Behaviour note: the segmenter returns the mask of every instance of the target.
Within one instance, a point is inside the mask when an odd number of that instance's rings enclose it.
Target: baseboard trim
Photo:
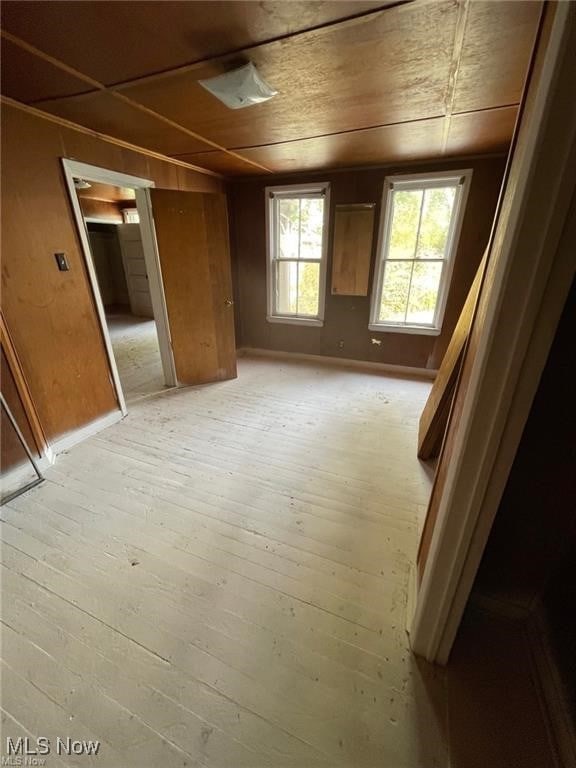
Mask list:
[[[559,768],[576,768],[576,725],[569,707],[561,676],[551,644],[544,610],[541,601],[537,601],[530,613],[529,619],[526,623],[526,634],[539,696],[551,738],[556,748]]]
[[[250,356],[267,357],[276,359],[299,360],[313,362],[320,364],[335,365],[345,368],[350,368],[379,371],[393,375],[420,378],[428,380],[435,380],[437,373],[437,369],[427,369],[376,362],[302,353],[289,352],[256,348],[242,347],[236,350],[238,357]]]
[[[50,448],[52,456],[50,464],[54,462],[55,457],[94,435],[123,419],[124,415],[119,409],[93,421],[76,430],[66,434],[50,444]]]

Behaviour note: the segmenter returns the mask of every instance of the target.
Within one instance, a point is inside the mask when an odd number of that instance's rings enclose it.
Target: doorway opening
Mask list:
[[[135,194],[133,190],[103,185],[92,185],[77,191],[83,213],[108,329],[121,383],[127,402],[144,395],[160,391],[165,387],[157,333],[143,249],[141,229],[135,205]],[[101,198],[91,197],[97,193]]]
[[[120,409],[124,415],[127,411],[126,404],[177,384],[169,334],[164,292],[147,189],[155,185],[151,181],[63,159],[63,166],[102,329]]]

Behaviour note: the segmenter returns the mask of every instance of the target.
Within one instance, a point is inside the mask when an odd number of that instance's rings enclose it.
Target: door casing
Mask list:
[[[75,177],[87,180],[135,190],[137,209],[139,213],[143,247],[158,338],[161,360],[166,386],[176,386],[178,382],[173,358],[165,297],[150,204],[149,189],[155,186],[154,181],[68,159],[62,158],[63,171],[91,286],[119,408],[123,415],[127,414],[127,409],[112,346],[85,223],[74,183]]]
[[[434,483],[443,474],[432,534],[415,600],[414,614],[409,619],[412,651],[432,662],[445,664],[448,659],[475,577],[576,268],[576,252],[566,235],[574,225],[576,142],[576,105],[573,98],[573,51],[576,46],[576,4],[558,3],[546,6],[549,35],[542,35],[534,56],[539,75],[526,94],[530,115],[521,123],[500,210],[489,248],[495,251],[486,271],[487,291],[479,298],[474,357],[461,368],[469,383],[459,399],[458,419],[452,424],[453,408]],[[450,439],[450,455],[444,451]]]

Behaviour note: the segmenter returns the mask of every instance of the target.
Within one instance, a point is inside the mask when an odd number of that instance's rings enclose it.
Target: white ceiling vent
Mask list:
[[[278,93],[260,77],[255,66],[250,62],[242,67],[212,78],[197,81],[202,86],[231,109],[238,109],[247,107],[267,101]]]

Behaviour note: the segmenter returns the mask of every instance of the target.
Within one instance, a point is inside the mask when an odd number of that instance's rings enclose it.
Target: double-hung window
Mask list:
[[[387,177],[385,184],[383,203],[383,216],[375,278],[373,288],[370,321],[370,330],[431,334],[440,334],[452,269],[471,175],[471,170],[431,174]]]
[[[268,321],[314,325],[323,325],[327,250],[327,223],[329,207],[329,183],[266,188],[268,255],[267,279],[268,283]]]

